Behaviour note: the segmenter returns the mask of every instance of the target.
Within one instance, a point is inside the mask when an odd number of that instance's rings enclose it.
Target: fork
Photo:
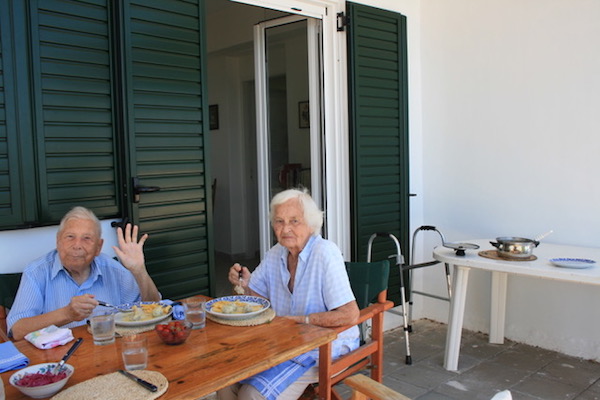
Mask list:
[[[242,272],[240,271],[239,275],[239,279],[238,284],[234,286],[234,292],[238,294],[238,295],[242,295],[245,294],[245,291],[243,287],[243,283]]]
[[[102,306],[112,308],[117,310],[121,312],[129,312],[133,311],[132,308],[128,307],[125,307],[115,306],[100,300],[98,300],[99,305]]]

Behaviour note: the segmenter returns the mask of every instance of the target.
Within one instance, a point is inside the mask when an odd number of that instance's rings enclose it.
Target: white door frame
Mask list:
[[[350,196],[348,124],[346,36],[344,32],[337,32],[337,12],[344,12],[345,2],[341,0],[231,0],[238,2],[322,19],[322,29],[323,95],[322,99],[323,121],[323,146],[324,196],[325,202],[322,206],[326,214],[326,225],[327,237],[338,245],[346,260],[350,259],[351,244],[350,239]],[[259,221],[268,221],[268,211],[260,200]],[[258,176],[265,176],[266,171],[262,171],[259,164]],[[261,231],[261,255],[263,240]]]
[[[292,15],[259,23],[254,27],[255,83],[256,93],[257,147],[258,193],[259,215],[259,245],[261,257],[268,251],[273,244],[270,225],[268,221],[268,212],[271,193],[270,190],[273,184],[270,180],[271,173],[273,167],[270,162],[268,101],[268,81],[265,58],[266,46],[266,29],[301,21],[307,21],[309,108],[310,123],[311,183],[311,194],[319,206],[323,207],[322,200],[322,180],[325,176],[322,172],[322,136],[321,109],[322,91],[319,46],[318,41],[320,37],[320,20],[300,15]]]

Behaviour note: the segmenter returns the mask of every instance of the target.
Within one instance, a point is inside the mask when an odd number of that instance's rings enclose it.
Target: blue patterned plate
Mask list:
[[[594,260],[578,258],[554,258],[549,260],[552,264],[558,267],[568,268],[581,269],[588,268],[596,265],[596,262]]]
[[[216,317],[224,319],[233,320],[248,319],[256,316],[268,309],[270,306],[270,302],[266,299],[257,296],[237,295],[232,296],[227,296],[214,299],[207,302],[205,308],[207,313]],[[228,313],[218,312],[213,310],[213,305],[219,301],[238,302],[245,303],[251,306],[261,306],[261,308],[255,311],[240,313]]]
[[[171,315],[173,311],[172,308],[169,312],[158,317],[154,317],[150,319],[147,319],[139,321],[134,321],[130,320],[132,312],[119,312],[115,314],[115,324],[121,326],[143,326],[157,323],[165,319]],[[120,305],[119,306],[120,309],[128,309],[136,305],[138,306],[142,304],[153,304],[157,302],[136,302],[134,303],[128,303]],[[161,305],[166,305],[160,302],[159,302]]]

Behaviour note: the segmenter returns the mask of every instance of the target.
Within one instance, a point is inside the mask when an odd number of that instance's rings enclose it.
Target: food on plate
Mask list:
[[[16,385],[26,387],[36,387],[46,385],[57,382],[67,377],[67,371],[62,371],[54,375],[51,371],[48,371],[44,373],[39,372],[33,373],[27,373],[20,379],[16,383]]]
[[[156,325],[155,330],[164,343],[171,345],[184,343],[187,338],[190,334],[192,329],[192,324],[187,321],[178,320],[169,321],[167,324],[160,324]]]
[[[234,292],[239,295],[244,295],[245,293],[245,291],[243,287],[239,284],[234,286]]]
[[[260,304],[244,302],[238,300],[234,301],[230,301],[222,300],[214,303],[211,308],[211,311],[224,314],[244,314],[259,311],[264,307]]]
[[[167,316],[170,312],[172,307],[169,305],[165,305],[158,303],[152,303],[148,304],[132,305],[132,312],[128,313],[123,316],[122,321],[130,322],[145,321],[161,317],[162,316]]]

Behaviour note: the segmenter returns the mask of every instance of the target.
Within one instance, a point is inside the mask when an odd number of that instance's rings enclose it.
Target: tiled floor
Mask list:
[[[461,351],[459,361],[459,372],[447,372],[443,367],[446,325],[426,320],[419,320],[414,322],[410,338],[412,365],[405,365],[405,354],[404,333],[401,328],[385,332],[384,384],[412,399],[427,400],[460,400],[489,399],[498,392],[506,389],[510,390],[513,400],[549,400],[570,399],[585,400],[600,399],[600,363],[588,361],[546,350],[509,341],[502,345],[489,344],[487,335],[463,330]]]

